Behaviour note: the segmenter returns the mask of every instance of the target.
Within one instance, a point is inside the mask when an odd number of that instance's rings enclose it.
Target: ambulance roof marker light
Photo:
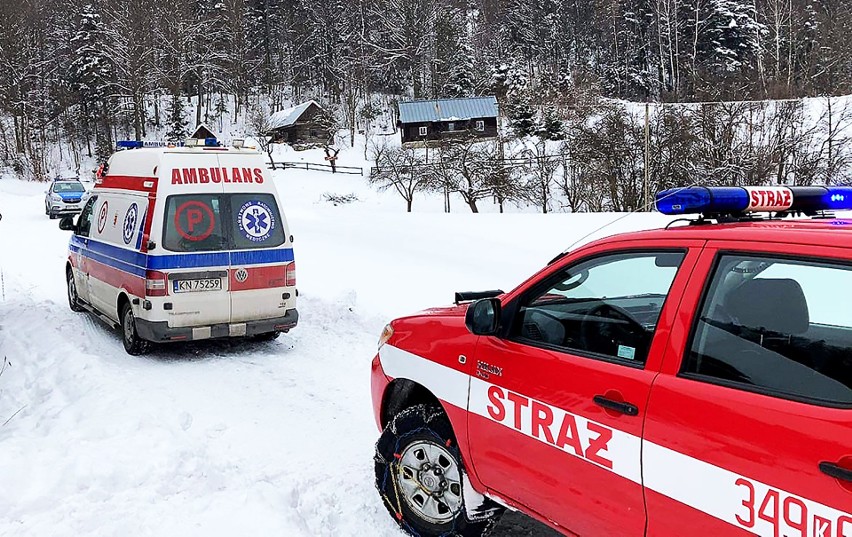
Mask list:
[[[852,210],[852,187],[840,186],[767,186],[763,187],[691,187],[668,189],[656,194],[656,207],[659,212],[669,215],[701,214],[706,215],[734,215],[755,212],[799,212],[811,215],[824,211],[843,210]]]
[[[141,148],[145,145],[143,141],[129,140],[120,140],[116,142],[116,149],[130,149]]]
[[[234,138],[232,141],[232,146],[237,149],[243,148],[244,146],[245,140],[242,138]]]

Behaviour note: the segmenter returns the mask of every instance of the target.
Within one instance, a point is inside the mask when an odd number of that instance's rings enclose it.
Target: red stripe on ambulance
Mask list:
[[[145,296],[145,279],[102,263],[88,257],[85,262],[87,267],[87,271],[90,278],[94,278],[119,289],[124,289],[134,296]]]
[[[258,289],[266,289],[286,286],[288,264],[253,267],[241,267],[229,270],[230,289],[233,291],[240,291]]]
[[[145,192],[156,193],[158,185],[158,177],[133,176],[115,175],[106,175],[96,185],[100,188],[105,188],[127,190]]]

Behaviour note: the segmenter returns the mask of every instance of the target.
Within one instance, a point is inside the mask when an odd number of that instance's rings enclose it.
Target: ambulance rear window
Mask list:
[[[272,247],[283,245],[286,235],[275,197],[270,194],[194,194],[171,196],[167,199],[164,222],[163,245],[165,249],[177,252],[195,252],[237,249],[241,250]]]
[[[222,230],[221,219],[223,211],[221,196],[213,195],[194,194],[186,195],[170,196],[167,201],[164,223],[164,231],[163,244],[166,249],[179,252],[195,252],[228,249],[228,241]]]
[[[231,210],[233,244],[235,249],[248,249],[272,247],[282,245],[286,239],[283,225],[274,196],[267,194],[230,194],[229,198]]]

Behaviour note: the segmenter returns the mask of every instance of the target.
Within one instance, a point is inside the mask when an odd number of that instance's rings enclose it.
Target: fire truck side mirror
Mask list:
[[[465,323],[470,332],[476,335],[494,335],[498,333],[501,310],[501,304],[499,299],[495,298],[485,298],[473,302],[469,307],[466,313]]]

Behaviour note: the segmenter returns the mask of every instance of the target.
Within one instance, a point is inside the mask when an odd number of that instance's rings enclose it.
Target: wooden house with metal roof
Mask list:
[[[482,97],[447,99],[416,100],[399,103],[399,120],[398,125],[403,144],[434,144],[446,139],[474,137],[483,138],[495,138],[498,133],[498,106],[495,96]]]

